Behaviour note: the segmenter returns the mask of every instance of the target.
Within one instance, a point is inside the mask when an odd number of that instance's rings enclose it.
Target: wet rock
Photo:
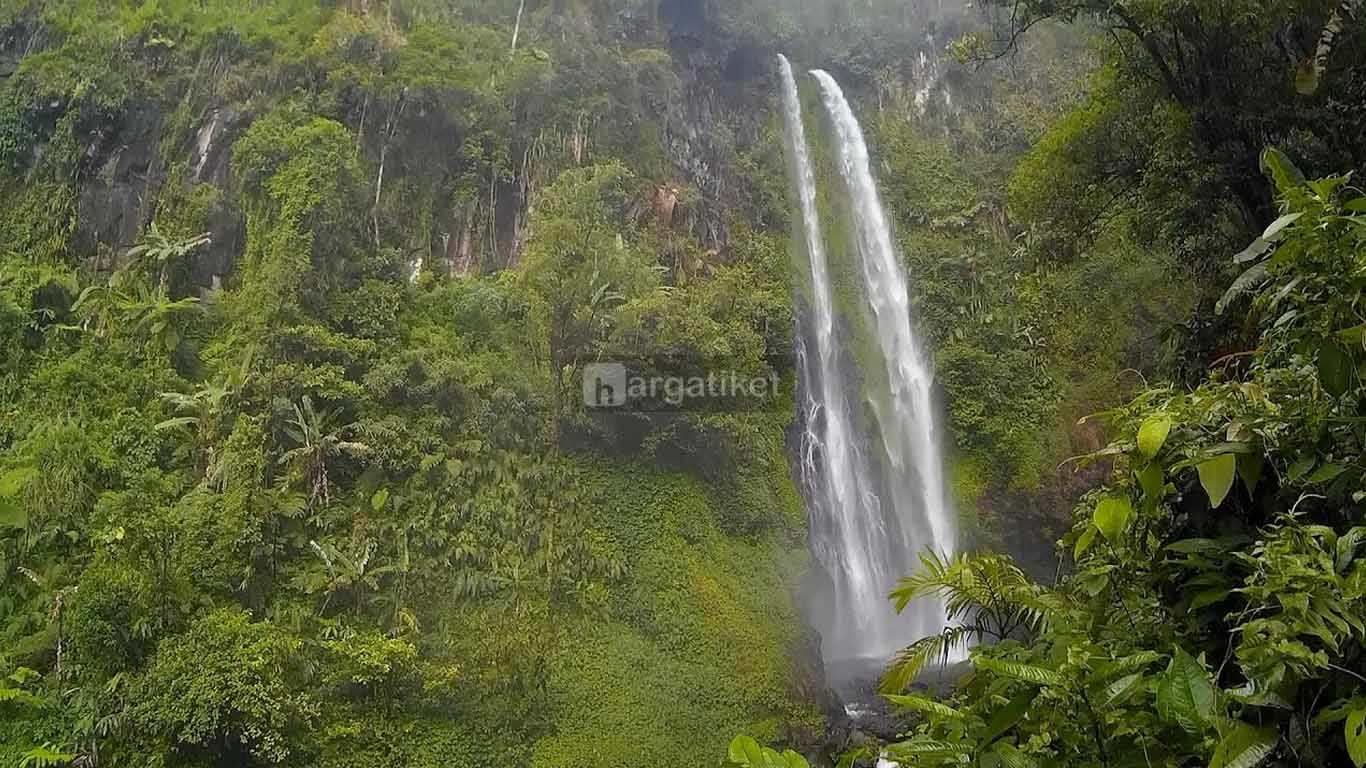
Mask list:
[[[191,180],[196,183],[211,183],[220,187],[225,187],[229,179],[231,148],[232,144],[241,132],[243,120],[235,110],[225,107],[209,109],[195,134],[190,156]]]
[[[0,79],[7,78],[16,72],[23,58],[31,52],[39,50],[46,45],[46,35],[41,25],[34,19],[22,17],[8,26],[0,29]]]
[[[871,747],[897,740],[913,728],[917,717],[899,711],[876,692],[884,662],[859,659],[828,666],[828,671],[842,676],[847,682],[842,684],[839,693],[840,709],[827,714],[828,728],[823,752],[833,759],[846,752],[863,747]],[[928,669],[913,683],[909,692],[940,698],[950,694],[964,675],[972,670],[969,662],[961,662],[947,666]]]
[[[223,278],[232,272],[245,248],[245,218],[239,210],[220,200],[211,209],[208,219],[208,230],[212,242],[195,254],[191,270],[191,280],[193,285],[203,288],[220,287]]]
[[[101,132],[89,138],[82,160],[83,174],[78,203],[78,220],[72,242],[77,251],[89,255],[119,251],[133,245],[149,218],[163,174],[157,154],[163,115],[155,103],[143,102],[134,104]]]

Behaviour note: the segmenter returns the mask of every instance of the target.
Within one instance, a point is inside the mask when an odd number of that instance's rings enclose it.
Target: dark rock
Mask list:
[[[733,50],[727,58],[723,70],[724,78],[730,82],[741,82],[764,78],[769,75],[775,55],[773,51],[761,47],[750,45],[745,45]]]
[[[190,155],[191,181],[198,183],[211,183],[221,188],[226,188],[230,177],[231,146],[241,132],[244,122],[235,110],[225,107],[209,109],[196,133]]]
[[[245,247],[245,216],[238,210],[220,199],[211,210],[208,219],[208,224],[211,243],[196,253],[189,276],[193,285],[203,288],[217,288],[221,278],[231,273]]]
[[[119,251],[132,245],[149,219],[156,194],[161,185],[163,173],[158,154],[162,114],[156,104],[141,101],[132,105],[103,131],[89,138],[83,157],[77,224],[72,243],[78,252],[90,256]],[[110,264],[96,264],[97,268],[107,268]]]
[[[22,16],[8,27],[0,28],[0,78],[8,78],[16,72],[23,58],[33,51],[39,50],[46,45],[46,35],[42,25],[32,18]]]
[[[917,721],[915,717],[899,711],[877,693],[877,687],[885,662],[878,660],[859,659],[828,665],[830,671],[848,681],[842,685],[839,693],[840,709],[827,715],[828,727],[824,752],[833,758],[845,752],[861,747],[894,741],[909,731]],[[969,662],[962,662],[943,667],[927,669],[911,686],[911,692],[941,698],[950,694],[962,677],[972,670]]]

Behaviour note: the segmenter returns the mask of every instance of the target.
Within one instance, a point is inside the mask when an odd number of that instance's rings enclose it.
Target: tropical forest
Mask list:
[[[0,768],[1366,768],[1366,3],[1362,0],[0,0]]]

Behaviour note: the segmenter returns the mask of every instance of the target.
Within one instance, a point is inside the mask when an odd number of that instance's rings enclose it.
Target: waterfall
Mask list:
[[[810,513],[812,550],[827,579],[812,598],[810,615],[822,637],[823,656],[837,684],[843,670],[863,675],[917,638],[940,631],[946,623],[942,603],[919,600],[898,617],[887,596],[898,578],[913,571],[919,552],[929,549],[948,554],[955,550],[954,514],[945,496],[929,365],[912,331],[907,284],[871,172],[863,132],[837,83],[825,72],[813,72],[830,119],[832,148],[849,238],[839,264],[856,265],[859,307],[836,307],[831,263],[820,221],[817,178],[806,135],[798,89],[788,60],[779,56],[787,156],[801,218],[800,243],[809,283],[799,315],[798,347],[804,424],[802,479]],[[863,368],[852,357],[854,326],[861,319],[868,328],[871,353]]]

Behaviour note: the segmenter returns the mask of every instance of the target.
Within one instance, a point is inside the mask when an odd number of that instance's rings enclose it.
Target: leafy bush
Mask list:
[[[1366,566],[1359,486],[1363,440],[1355,418],[1364,389],[1355,362],[1362,354],[1358,275],[1366,250],[1366,198],[1353,196],[1342,177],[1306,182],[1282,154],[1269,149],[1262,161],[1280,193],[1284,214],[1237,260],[1254,265],[1234,285],[1225,304],[1250,291],[1260,342],[1239,368],[1225,367],[1191,393],[1152,388],[1127,405],[1104,414],[1118,439],[1085,460],[1108,462],[1110,482],[1081,504],[1067,539],[1076,570],[1053,590],[999,577],[999,556],[968,555],[951,564],[927,561],[928,570],[903,582],[901,601],[939,594],[970,623],[908,649],[886,680],[890,701],[923,716],[910,737],[885,747],[888,758],[917,764],[1112,765],[1206,762],[1218,768],[1297,758],[1315,765],[1366,764],[1361,724],[1366,717],[1366,682],[1358,673],[1366,640]],[[995,634],[999,642],[972,649],[973,673],[947,703],[900,693],[926,660],[950,642]],[[1025,616],[1004,629],[1003,616]]]

